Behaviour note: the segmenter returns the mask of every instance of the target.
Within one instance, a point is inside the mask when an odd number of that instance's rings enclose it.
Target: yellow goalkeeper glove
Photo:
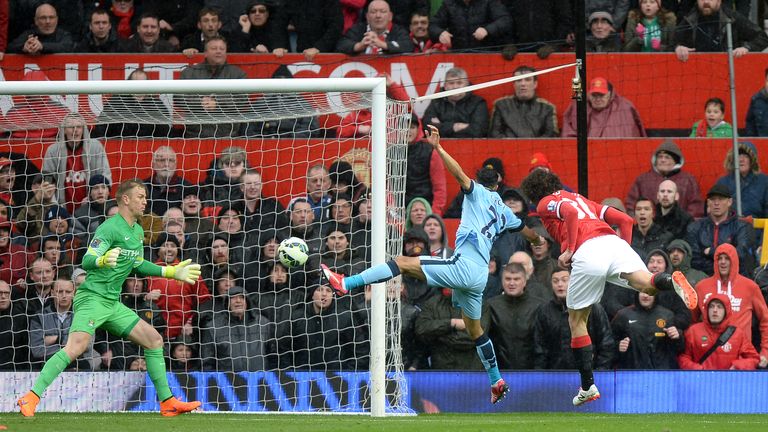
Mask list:
[[[201,273],[201,265],[194,263],[192,263],[191,259],[187,259],[174,266],[168,266],[164,267],[164,277],[171,278],[190,284],[194,284],[198,279]]]
[[[96,264],[98,268],[108,267],[112,268],[116,267],[118,258],[122,249],[118,247],[107,251],[104,255],[96,259]]]

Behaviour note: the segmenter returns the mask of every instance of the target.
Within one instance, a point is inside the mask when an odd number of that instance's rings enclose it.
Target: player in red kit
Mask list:
[[[555,174],[542,170],[535,170],[522,181],[521,189],[537,206],[537,212],[547,230],[561,245],[562,253],[558,260],[560,266],[572,269],[566,298],[571,334],[571,345],[581,376],[581,387],[572,402],[577,406],[597,399],[601,396],[594,382],[592,367],[592,344],[586,327],[592,305],[599,302],[603,294],[605,283],[609,282],[652,295],[661,290],[675,290],[690,310],[695,309],[698,301],[696,293],[681,272],[651,274],[644,262],[630,246],[632,233],[633,219],[619,210],[593,202],[578,194],[562,190],[562,184]],[[618,234],[612,229],[611,225],[618,225]]]

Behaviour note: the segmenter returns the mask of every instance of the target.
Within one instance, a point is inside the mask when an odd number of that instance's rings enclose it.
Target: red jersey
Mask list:
[[[632,224],[634,220],[625,214],[613,208],[591,201],[576,193],[561,190],[541,199],[537,207],[537,212],[541,219],[544,226],[552,237],[559,242],[563,251],[568,250],[575,252],[585,241],[600,236],[617,234],[609,224],[615,223],[621,226],[622,238],[631,243]]]
[[[66,208],[71,215],[88,195],[88,180],[83,159],[83,147],[81,144],[74,152],[68,149],[67,150],[66,172],[64,185],[65,189],[65,195],[66,203],[59,203],[66,205]]]

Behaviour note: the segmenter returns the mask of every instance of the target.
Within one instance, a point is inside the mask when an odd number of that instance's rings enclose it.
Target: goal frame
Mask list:
[[[117,80],[95,81],[5,81],[0,83],[0,95],[48,95],[61,94],[66,95],[89,94],[213,94],[301,92],[353,92],[370,93],[372,118],[371,135],[371,195],[372,214],[371,227],[371,261],[373,265],[384,263],[386,246],[386,80],[383,76],[371,78],[299,78],[287,80],[261,79],[170,80]],[[382,417],[386,415],[386,336],[385,332],[386,308],[386,291],[384,283],[377,283],[372,288],[370,335],[370,377],[371,417]]]

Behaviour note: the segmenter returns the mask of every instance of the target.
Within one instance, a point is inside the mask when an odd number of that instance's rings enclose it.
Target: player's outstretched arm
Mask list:
[[[456,160],[441,147],[440,142],[439,130],[434,125],[427,125],[428,130],[426,135],[426,139],[429,144],[431,144],[443,161],[446,169],[453,175],[463,190],[469,190],[471,186],[471,180],[464,172]]]
[[[145,260],[141,260],[140,264],[134,268],[139,273],[146,276],[155,276],[175,279],[189,284],[193,284],[198,281],[201,273],[201,265],[193,263],[189,259],[172,266],[160,266]]]
[[[97,238],[96,237],[89,246],[86,253],[83,258],[81,265],[82,268],[87,271],[105,267],[112,268],[116,267],[121,251],[119,247],[110,249],[110,245],[108,241]]]

